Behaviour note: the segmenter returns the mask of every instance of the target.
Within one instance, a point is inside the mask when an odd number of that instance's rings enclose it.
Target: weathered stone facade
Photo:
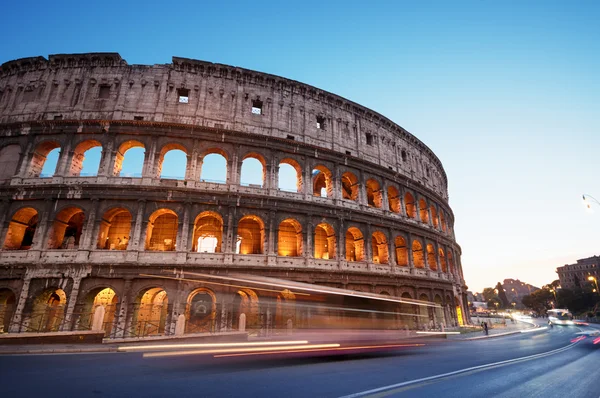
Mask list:
[[[0,69],[0,243],[0,303],[4,330],[70,330],[85,322],[94,305],[112,306],[105,315],[107,333],[116,336],[174,333],[176,320],[183,313],[191,323],[190,309],[196,303],[212,302],[220,317],[219,331],[236,327],[228,308],[237,293],[240,307],[261,301],[260,294],[175,279],[187,272],[222,274],[242,272],[437,302],[445,307],[445,324],[467,321],[466,290],[460,262],[460,248],[453,237],[454,216],[448,204],[447,179],[440,161],[426,145],[387,118],[341,97],[298,82],[246,69],[175,57],[169,65],[128,65],[118,54],[73,54],[31,58],[4,63]],[[160,178],[165,154],[178,149],[188,155],[184,180]],[[210,154],[220,154],[226,166],[226,180],[211,183],[202,178],[203,159]],[[130,148],[145,149],[141,177],[121,176],[122,162]],[[244,185],[240,178],[244,160],[257,159],[263,167],[263,184]],[[279,190],[279,165],[288,164],[297,171],[297,192]],[[80,176],[86,150],[103,148],[97,175]],[[58,147],[60,152],[55,172],[49,177],[40,176],[47,155]],[[157,320],[147,332],[134,331],[133,325],[145,319]],[[175,278],[155,280],[140,274],[160,274]]]

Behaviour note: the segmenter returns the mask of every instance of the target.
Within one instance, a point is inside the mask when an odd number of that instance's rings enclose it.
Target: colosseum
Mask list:
[[[177,320],[185,316],[185,333],[236,331],[239,313],[260,314],[266,302],[295,299],[287,291],[254,290],[248,287],[191,280],[185,277],[194,273],[205,275],[249,274],[438,303],[441,310],[421,327],[454,326],[469,322],[460,248],[454,237],[454,216],[448,202],[447,177],[438,157],[416,137],[382,115],[342,97],[296,81],[247,69],[173,56],[172,64],[130,65],[116,53],[88,53],[26,58],[3,63],[0,71],[0,331],[5,333],[89,330],[94,308],[104,307],[103,329],[110,338],[176,334]],[[251,328],[278,322],[276,317],[255,316]],[[92,171],[88,165],[93,152],[99,157]]]

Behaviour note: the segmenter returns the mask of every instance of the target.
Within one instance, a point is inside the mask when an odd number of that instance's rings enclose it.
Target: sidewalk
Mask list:
[[[458,335],[448,335],[447,340],[463,340],[467,341],[485,339],[498,337],[521,333],[521,331],[534,329],[538,327],[535,324],[518,321],[514,323],[508,322],[505,326],[498,324],[494,324],[493,327],[488,329],[488,335],[484,334],[483,330],[479,330],[469,333],[465,333]]]

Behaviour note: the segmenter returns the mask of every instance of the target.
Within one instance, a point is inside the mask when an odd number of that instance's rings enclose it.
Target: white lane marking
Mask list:
[[[404,382],[381,387],[340,397],[341,398],[354,398],[363,397],[368,395],[395,389],[396,388],[403,387],[427,381],[435,380],[476,370],[480,370],[497,366],[506,365],[518,362],[530,360],[539,358],[559,353],[568,350],[578,343],[572,343],[564,347],[543,353],[503,361],[482,365],[472,367],[446,373],[408,381]]]

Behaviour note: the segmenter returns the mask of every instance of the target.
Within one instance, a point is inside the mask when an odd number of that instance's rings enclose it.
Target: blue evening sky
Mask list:
[[[463,250],[462,261],[467,284],[476,292],[505,278],[517,278],[539,286],[557,278],[554,268],[600,252],[600,205],[591,213],[584,211],[580,195],[586,192],[600,199],[600,22],[600,1],[389,1],[217,2],[183,1],[168,3],[130,1],[74,2],[10,2],[3,7],[4,40],[0,40],[0,62],[37,55],[86,52],[118,52],[131,64],[170,63],[173,55],[234,65],[287,77],[336,93],[381,113],[412,132],[439,156],[449,177],[450,204],[456,215],[456,237]]]

